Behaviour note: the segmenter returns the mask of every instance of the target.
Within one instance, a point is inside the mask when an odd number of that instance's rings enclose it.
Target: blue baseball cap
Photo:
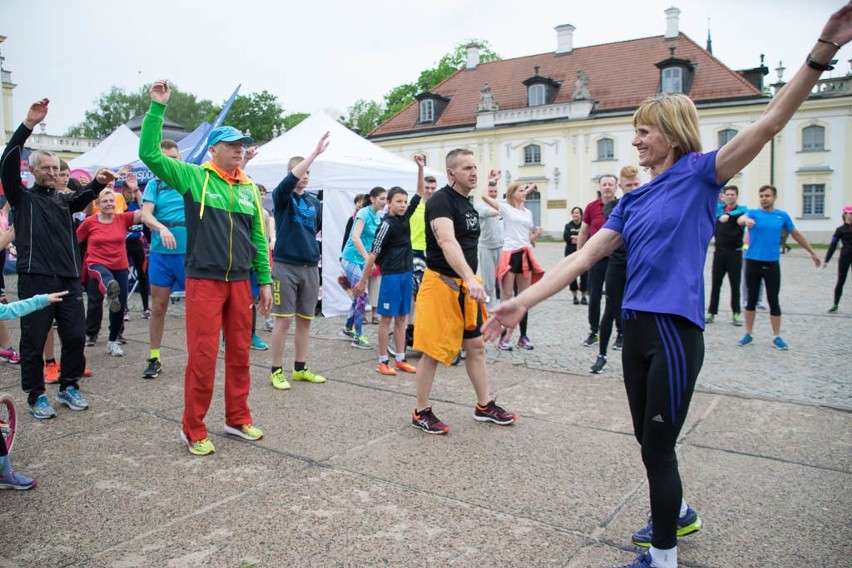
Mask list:
[[[221,126],[211,131],[208,137],[207,143],[208,147],[213,146],[220,142],[233,142],[240,141],[246,144],[253,144],[254,141],[252,137],[244,135],[238,130],[236,128],[229,126]]]

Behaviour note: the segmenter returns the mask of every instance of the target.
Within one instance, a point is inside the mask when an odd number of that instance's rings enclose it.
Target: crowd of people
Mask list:
[[[500,198],[501,171],[492,170],[478,207],[471,198],[479,183],[476,158],[469,149],[454,149],[445,156],[448,184],[441,188],[424,174],[425,158],[417,156],[416,192],[378,186],[362,197],[341,251],[342,283],[353,299],[341,334],[357,349],[373,349],[363,330],[368,301],[379,320],[377,373],[413,373],[416,397],[410,424],[427,434],[447,434],[451,428],[432,411],[431,392],[439,362],[448,366],[464,352],[465,370],[474,390],[473,419],[504,426],[515,424],[519,416],[497,405],[490,390],[485,341],[496,340],[499,350],[512,350],[514,329],[519,326],[518,348],[533,349],[528,318],[532,306],[570,286],[575,304],[588,303],[589,335],[582,344],[600,348],[591,373],[604,371],[613,325],[617,334],[612,349],[621,350],[627,402],[648,479],[651,513],[647,524],[632,535],[633,544],[648,549],[627,566],[669,568],[677,565],[677,539],[702,529],[702,519],[684,498],[675,448],[703,362],[705,325],[715,322],[724,275],[731,281],[732,324],[746,326],[740,345],[751,345],[761,287],[768,301],[774,346],[782,351],[779,258],[784,234],[792,236],[820,267],[820,259],[786,213],[774,207],[778,189],[767,184],[759,189],[760,208],[738,206],[739,188],[727,184],[791,118],[839,47],[852,39],[852,7],[847,6],[832,16],[805,64],[755,121],[720,149],[702,154],[697,111],[690,98],[679,94],[661,94],[644,102],[633,116],[638,163],[651,177],[643,186],[634,165],[598,179],[599,196],[583,208],[575,207],[565,228],[566,257],[546,274],[533,255],[541,231],[524,202],[537,186],[512,182]],[[293,157],[272,195],[274,225],[262,205],[262,190],[244,171],[253,139],[228,125],[212,129],[206,142],[211,159],[200,166],[182,162],[174,142],[162,139],[163,121],[172,92],[167,81],[156,81],[150,89],[151,103],[142,123],[138,156],[156,177],[142,192],[131,173],[100,170],[85,186],[70,190],[57,156],[38,150],[30,154],[31,188],[21,182],[21,152],[28,138],[48,113],[49,100],[34,102],[0,159],[3,188],[11,210],[11,229],[0,220],[3,241],[17,243],[18,302],[0,307],[0,319],[21,318],[19,368],[30,414],[39,421],[57,416],[45,388],[45,349],[55,321],[61,347],[55,403],[80,412],[90,407],[78,388],[86,369],[84,347],[97,344],[103,301],[109,308],[108,354],[120,357],[131,257],[149,316],[150,352],[142,377],[153,380],[163,371],[160,352],[170,292],[185,289],[186,360],[181,438],[192,455],[215,453],[205,421],[212,397],[220,344],[225,347],[225,433],[254,443],[264,437],[249,408],[250,360],[257,314],[272,317],[270,384],[276,390],[289,390],[291,380],[322,384],[327,379],[307,367],[310,333],[320,286],[322,202],[307,190],[312,163],[333,143],[325,133],[309,155]],[[852,258],[852,207],[847,207],[825,257],[826,265],[841,245],[837,286],[831,311],[836,311]],[[14,470],[1,443],[0,488],[30,489],[36,481]],[[703,277],[707,248],[715,236],[710,304],[705,311]],[[284,372],[284,351],[293,318],[293,369]],[[0,358],[13,359],[8,330],[0,327]],[[407,335],[413,330],[412,348],[422,354],[416,367],[406,360]],[[739,296],[743,259],[747,291],[744,307]],[[149,258],[138,253],[151,231]],[[89,295],[89,317],[84,317],[84,282]],[[117,194],[113,185],[122,178],[124,190]],[[745,229],[750,243],[743,257]]]

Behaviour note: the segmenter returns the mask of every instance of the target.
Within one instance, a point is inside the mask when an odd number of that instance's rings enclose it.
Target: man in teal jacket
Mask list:
[[[212,397],[219,344],[219,330],[223,330],[227,350],[225,356],[225,432],[252,441],[260,439],[264,434],[253,423],[247,401],[250,387],[251,296],[249,275],[254,270],[261,285],[260,312],[269,313],[272,301],[268,246],[258,188],[239,167],[246,146],[254,141],[230,126],[215,128],[208,137],[208,147],[212,160],[199,166],[170,159],[160,152],[161,133],[165,111],[171,92],[167,81],[156,81],[150,89],[152,103],[141,127],[139,156],[156,176],[183,195],[186,215],[187,242],[186,249],[186,312],[187,364],[185,372],[185,406],[182,423],[182,438],[193,455],[207,455],[215,451],[204,422]]]

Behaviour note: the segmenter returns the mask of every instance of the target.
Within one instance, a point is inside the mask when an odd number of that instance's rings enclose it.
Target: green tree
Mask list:
[[[346,127],[351,129],[362,135],[366,135],[378,126],[381,120],[383,110],[380,104],[375,101],[368,101],[364,99],[358,99],[348,110],[349,115],[348,118],[341,117],[341,121]]]
[[[85,112],[84,121],[69,128],[67,135],[94,138],[104,138],[114,131],[117,127],[125,123],[135,116],[144,115],[150,105],[149,84],[142,87],[136,92],[129,93],[114,85],[109,92],[101,94],[94,104],[94,108]],[[181,91],[177,86],[171,85],[172,93],[166,116],[189,130],[195,128],[214,107],[210,100],[198,100],[195,95]]]
[[[237,96],[225,120],[226,124],[233,126],[244,132],[248,131],[255,140],[260,143],[270,140],[274,137],[273,130],[282,124],[286,124],[284,116],[284,110],[275,95],[264,90],[258,93]],[[213,110],[208,115],[208,120],[212,120],[220,111],[225,102]]]
[[[418,85],[414,83],[407,83],[395,87],[384,96],[384,111],[381,118],[381,123],[400,111],[407,106],[410,102],[414,100],[414,96],[418,93]]]
[[[297,125],[302,121],[311,115],[308,113],[292,113],[284,117],[284,125],[287,131],[291,129]]]
[[[384,96],[384,110],[380,122],[387,120],[404,108],[413,101],[416,94],[433,88],[459,70],[464,67],[467,57],[467,45],[474,43],[480,45],[480,62],[486,62],[500,60],[500,56],[494,51],[486,40],[473,39],[457,44],[452,51],[442,56],[434,67],[421,72],[416,83],[409,83],[397,86]]]
[[[90,138],[105,138],[119,126],[125,123],[139,111],[139,106],[132,96],[119,87],[113,86],[108,93],[102,93],[94,103],[94,108],[85,112],[83,121],[69,128],[67,134],[83,136]]]
[[[171,85],[172,92],[166,112],[166,117],[182,126],[189,131],[194,130],[211,112],[214,108],[214,103],[206,99],[198,99],[196,95],[178,89],[175,85]],[[138,91],[137,96],[142,102],[142,108],[140,115],[144,114],[150,106],[150,84],[144,86]]]

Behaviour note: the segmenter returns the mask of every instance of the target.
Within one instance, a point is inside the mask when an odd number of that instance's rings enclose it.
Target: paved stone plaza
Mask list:
[[[521,415],[518,425],[503,428],[473,421],[473,393],[461,366],[439,370],[433,394],[436,413],[453,428],[448,436],[428,436],[409,426],[414,400],[414,376],[384,377],[375,372],[375,352],[355,350],[337,336],[341,318],[317,319],[309,365],[329,378],[327,385],[295,384],[290,392],[273,391],[268,380],[270,352],[253,352],[251,406],[266,438],[253,444],[222,435],[222,363],[207,424],[218,453],[205,458],[191,456],[179,439],[184,355],[182,303],[167,318],[163,352],[164,374],[154,381],[140,379],[147,355],[147,325],[136,297],[123,358],[109,358],[103,341],[86,353],[95,375],[80,385],[92,408],[77,414],[58,407],[58,419],[38,423],[23,411],[13,456],[16,467],[40,481],[31,492],[0,491],[0,566],[242,567],[313,566],[532,566],[599,567],[632,559],[631,532],[645,523],[647,488],[626,405],[617,351],[601,376],[587,372],[598,350],[580,346],[588,331],[585,307],[572,305],[567,290],[532,311],[529,334],[537,347],[530,352],[487,350],[493,390],[499,403]],[[680,564],[691,567],[848,566],[852,550],[852,388],[852,284],[837,315],[828,315],[837,264],[818,271],[804,253],[796,250],[782,258],[783,335],[792,348],[787,353],[772,349],[767,312],[759,312],[753,346],[737,347],[743,329],[731,326],[728,290],[723,288],[720,314],[705,334],[708,352],[678,452],[687,498],[703,517],[705,529],[679,542]],[[0,365],[0,390],[14,395],[21,411],[26,407],[17,367]],[[546,269],[561,258],[562,243],[541,243],[536,252]],[[377,326],[365,326],[374,341]],[[292,362],[290,344],[284,362]]]

